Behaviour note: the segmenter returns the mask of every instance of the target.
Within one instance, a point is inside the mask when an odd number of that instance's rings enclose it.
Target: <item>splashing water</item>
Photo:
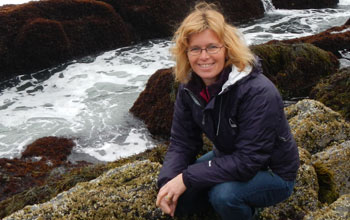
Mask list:
[[[276,10],[276,9],[271,1],[272,0],[262,0],[262,1],[264,8],[265,12],[268,12]]]

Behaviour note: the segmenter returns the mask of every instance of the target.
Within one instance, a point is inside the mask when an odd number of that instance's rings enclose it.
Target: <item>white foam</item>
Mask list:
[[[339,0],[338,6],[339,5],[350,5],[350,0]]]
[[[0,2],[0,6],[8,4],[21,4],[26,3],[32,1],[39,1],[37,0],[1,0]]]
[[[88,63],[76,61],[69,65],[64,69],[43,82],[33,79],[22,81],[18,86],[5,90],[0,96],[0,135],[0,157],[8,156],[10,148],[14,154],[19,154],[26,145],[38,138],[46,136],[62,136],[77,137],[80,141],[79,145],[85,148],[92,144],[96,149],[105,147],[105,143],[109,143],[118,137],[121,127],[137,127],[140,122],[136,121],[130,124],[133,119],[128,112],[139,93],[143,90],[149,76],[159,69],[172,66],[174,62],[169,57],[169,42],[164,40],[155,43],[151,40],[146,46],[138,45],[127,48],[122,48],[104,53]],[[18,93],[17,88],[28,83],[34,84]],[[42,89],[35,92],[29,92],[39,85]],[[144,140],[134,140],[140,143]],[[131,136],[135,138],[140,138],[140,136]],[[130,152],[134,148],[130,147]]]
[[[147,137],[137,129],[131,129],[129,134],[125,139],[124,143],[120,144],[113,143],[107,142],[103,146],[99,148],[95,148],[91,147],[84,148],[83,152],[102,161],[113,161],[125,157],[133,155],[154,147],[154,143],[147,141]]]

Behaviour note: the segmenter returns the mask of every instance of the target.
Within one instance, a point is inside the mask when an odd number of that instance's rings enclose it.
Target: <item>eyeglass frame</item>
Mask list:
[[[188,49],[186,50],[189,55],[193,56],[197,56],[201,55],[202,51],[205,50],[207,54],[216,54],[220,52],[221,48],[225,47],[224,45],[220,46],[214,45],[210,45],[204,48],[200,48],[200,47],[197,48],[201,51],[197,54],[190,53],[194,51],[191,51],[191,49]],[[208,52],[208,48],[211,47],[214,46],[218,48],[218,51],[213,53]],[[192,49],[196,48],[198,47],[194,47]]]

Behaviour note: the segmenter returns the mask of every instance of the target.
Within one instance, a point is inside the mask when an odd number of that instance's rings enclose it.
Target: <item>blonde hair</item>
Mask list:
[[[215,4],[209,4],[205,2],[201,2],[196,5],[194,9],[183,21],[175,33],[173,37],[174,46],[171,48],[171,52],[175,59],[176,65],[174,68],[175,80],[185,84],[191,79],[191,67],[187,57],[188,41],[191,34],[199,33],[207,29],[214,31],[218,37],[223,43],[226,49],[226,54],[225,67],[233,64],[238,67],[241,72],[247,65],[254,63],[255,58],[249,48],[245,43],[240,32],[233,26],[227,23]]]

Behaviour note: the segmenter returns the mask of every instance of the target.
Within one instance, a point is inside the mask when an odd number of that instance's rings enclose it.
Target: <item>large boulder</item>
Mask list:
[[[350,67],[348,67],[338,71],[338,72],[325,79],[320,81],[312,90],[310,93],[310,97],[321,102],[327,106],[338,112],[344,116],[348,120],[350,120]]]
[[[170,132],[172,120],[173,112],[173,107],[175,100],[177,92],[177,85],[174,81],[174,78],[172,74],[172,68],[162,69],[155,72],[149,79],[143,92],[139,96],[135,102],[130,110],[135,116],[143,120],[151,134],[162,137],[166,138],[170,136]]]
[[[348,194],[350,185],[349,178],[349,163],[350,151],[349,146],[350,134],[349,130],[344,132],[342,125],[344,123],[346,128],[350,127],[337,113],[324,106],[323,104],[313,100],[303,100],[295,104],[285,108],[286,114],[299,147],[300,165],[293,194],[285,201],[274,206],[263,209],[260,216],[265,220],[294,219],[302,219],[312,213],[317,213],[339,198],[339,195]],[[331,204],[344,214],[348,208],[342,211],[337,204]],[[335,130],[333,134],[329,133],[328,129]],[[307,123],[308,129],[301,128]],[[329,126],[334,123],[335,127]],[[324,146],[319,149],[320,145]],[[311,139],[310,143],[307,139]]]
[[[325,77],[335,72],[339,66],[339,63],[336,57],[332,54],[316,47],[310,44],[290,44],[277,43],[273,44],[267,44],[251,46],[252,51],[262,59],[262,62],[264,73],[278,88],[284,98],[301,97],[307,97],[313,86],[323,77]]]
[[[338,52],[344,50],[349,50],[350,48],[350,25],[341,25],[343,26],[333,27],[327,30],[314,35],[298,38],[286,40],[278,41],[275,40],[268,42],[269,44],[277,42],[281,42],[290,44],[301,43],[309,43],[314,45],[324,50],[329,51],[336,55],[339,58],[341,58],[341,54]]]
[[[339,2],[339,0],[272,0],[273,5],[278,9],[300,9],[319,8],[323,8],[336,7]]]
[[[0,7],[0,81],[5,80],[17,75],[31,72],[55,65],[76,57],[84,56],[114,48],[127,45],[131,43],[131,38],[126,25],[122,19],[115,11],[112,6],[103,2],[84,0],[69,0],[65,1],[57,0],[50,0],[48,1],[40,1],[30,2],[25,4]]]
[[[328,146],[332,143],[339,143],[350,138],[350,124],[346,122],[340,114],[327,107],[323,104],[317,101],[308,99],[300,101],[293,105],[289,106],[285,109],[288,120],[293,134],[298,146],[308,150],[312,154],[323,151]]]

